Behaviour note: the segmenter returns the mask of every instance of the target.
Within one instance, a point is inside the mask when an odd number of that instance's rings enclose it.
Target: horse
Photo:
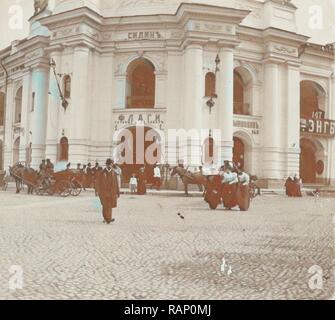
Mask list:
[[[39,177],[38,173],[34,169],[28,168],[27,168],[21,163],[17,163],[14,167],[10,167],[10,175],[14,178],[16,185],[16,194],[20,193],[24,184],[26,184],[28,188],[27,193],[29,194],[33,194],[34,190],[38,183]]]
[[[208,181],[206,177],[200,172],[198,172],[192,173],[185,169],[181,167],[174,167],[171,173],[171,177],[174,177],[175,175],[179,175],[184,185],[185,195],[187,196],[189,195],[188,190],[188,185],[198,185],[199,189],[199,191],[203,192],[203,186],[206,190],[208,182]]]

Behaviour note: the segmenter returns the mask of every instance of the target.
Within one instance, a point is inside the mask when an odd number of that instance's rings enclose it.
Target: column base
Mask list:
[[[32,148],[32,158],[31,167],[36,170],[38,169],[43,159],[44,161],[45,159],[45,145],[33,145]]]
[[[58,145],[52,144],[48,145],[47,144],[45,154],[46,159],[50,159],[53,163],[57,163],[57,157]]]
[[[219,145],[218,156],[218,160],[220,165],[224,165],[224,161],[232,161],[233,159],[233,149],[234,145],[233,141],[222,141]]]
[[[257,186],[263,189],[283,189],[285,186],[285,181],[282,179],[261,179],[257,181]]]

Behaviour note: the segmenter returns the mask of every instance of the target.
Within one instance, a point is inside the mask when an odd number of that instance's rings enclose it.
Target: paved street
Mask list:
[[[40,197],[36,196],[16,195],[11,191],[0,192],[0,299],[310,299],[329,299],[334,295],[335,282],[333,269],[334,255],[334,225],[332,221],[335,211],[335,199],[318,199],[314,198],[288,199],[280,195],[267,195],[256,199],[248,213],[220,210],[210,211],[202,198],[167,197],[155,196],[141,197],[123,196],[115,213],[116,223],[110,226],[103,225],[98,200],[89,192],[77,198]],[[23,290],[9,291],[10,269],[12,265],[21,266],[23,271]],[[323,290],[311,290],[308,285],[311,275],[307,271],[316,264],[323,269]]]

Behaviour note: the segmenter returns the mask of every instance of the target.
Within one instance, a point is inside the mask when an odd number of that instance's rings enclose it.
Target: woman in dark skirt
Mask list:
[[[145,169],[143,166],[140,170],[138,177],[138,181],[137,194],[140,195],[145,195],[147,193],[146,186],[146,180]]]

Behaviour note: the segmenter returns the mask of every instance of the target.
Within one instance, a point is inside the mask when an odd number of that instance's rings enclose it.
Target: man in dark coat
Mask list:
[[[99,196],[103,209],[104,223],[109,224],[115,221],[112,217],[112,209],[117,207],[117,201],[120,196],[120,192],[117,177],[115,172],[113,169],[113,161],[109,158],[106,163],[106,168],[98,174],[97,179],[96,190]]]

